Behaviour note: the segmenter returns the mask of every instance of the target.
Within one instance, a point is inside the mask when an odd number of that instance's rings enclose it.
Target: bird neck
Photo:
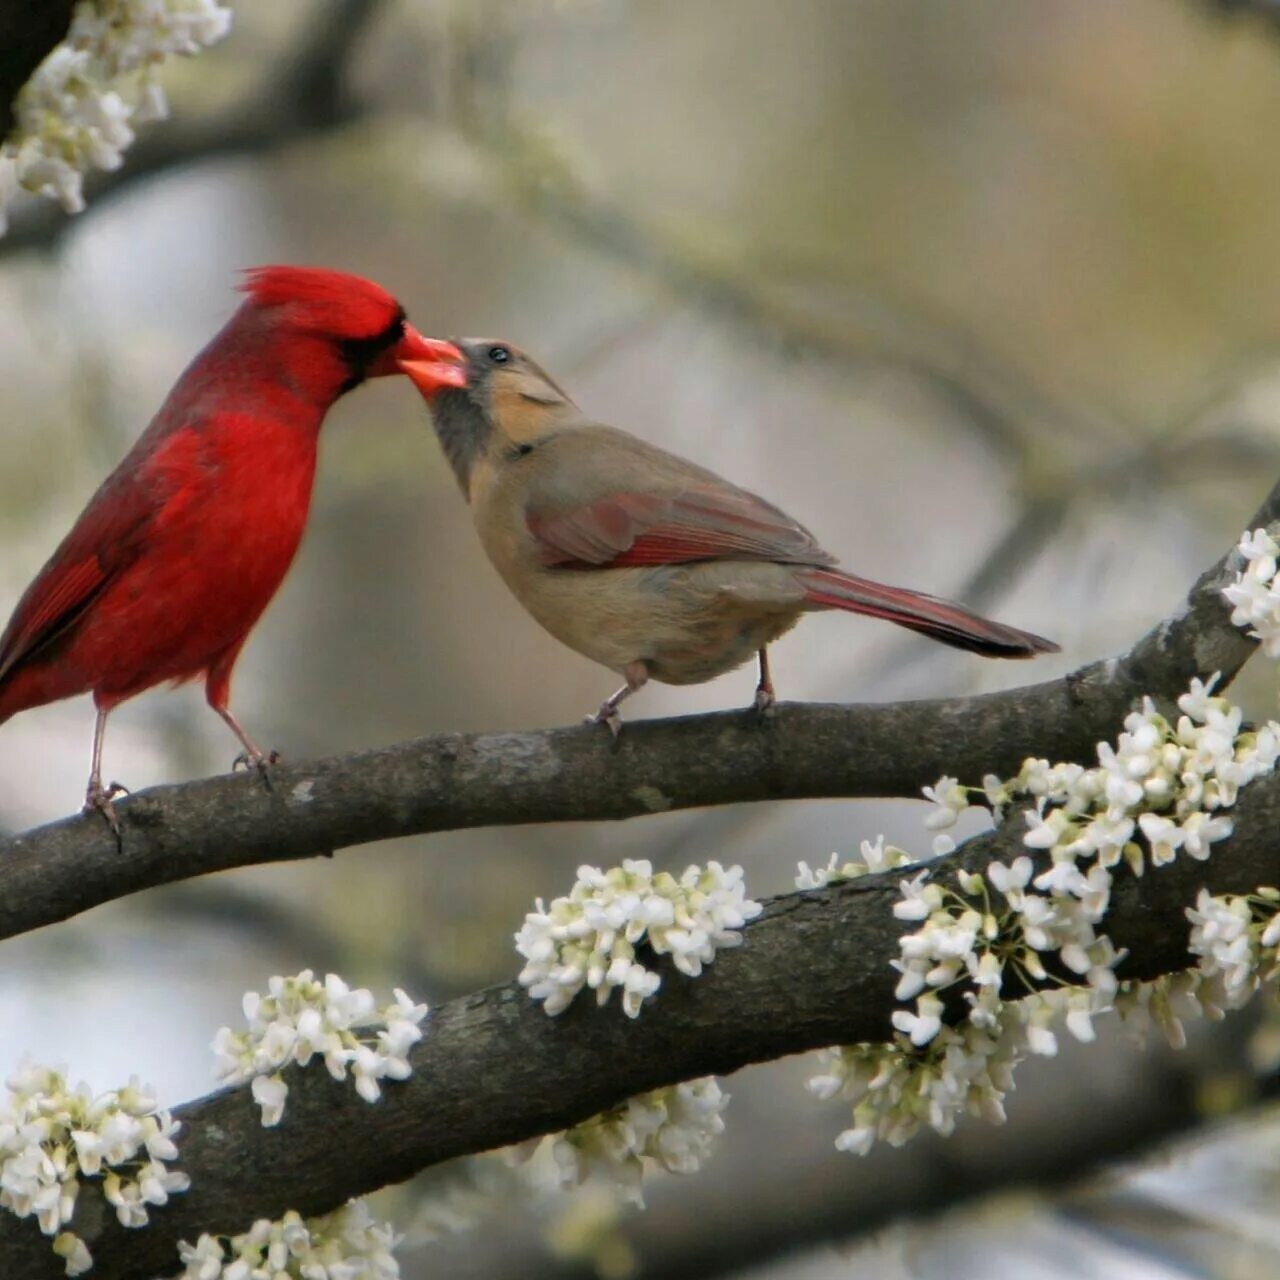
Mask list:
[[[464,495],[469,495],[472,470],[477,462],[487,451],[493,432],[488,416],[476,405],[465,390],[446,388],[435,394],[430,401],[432,420],[438,440]]]
[[[185,409],[239,404],[317,431],[330,405],[359,381],[338,344],[325,336],[283,329],[266,321],[264,316],[243,310],[198,354],[176,385],[171,399],[179,398]]]

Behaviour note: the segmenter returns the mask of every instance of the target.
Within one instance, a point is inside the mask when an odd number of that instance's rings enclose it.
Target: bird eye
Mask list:
[[[511,352],[507,347],[501,346],[492,346],[488,352],[488,358],[492,364],[503,364],[508,363],[511,359]]]

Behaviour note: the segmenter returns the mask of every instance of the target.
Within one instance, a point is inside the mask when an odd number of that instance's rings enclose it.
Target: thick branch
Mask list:
[[[288,1111],[281,1129],[263,1130],[246,1088],[215,1094],[179,1109],[187,1129],[180,1160],[194,1184],[143,1231],[126,1232],[107,1216],[95,1190],[82,1195],[75,1225],[95,1250],[97,1280],[142,1280],[172,1266],[176,1242],[205,1230],[240,1231],[255,1217],[278,1215],[290,1207],[310,1215],[439,1162],[561,1129],[647,1089],[831,1044],[882,1040],[888,1035],[900,925],[892,915],[899,875],[887,875],[774,899],[747,932],[744,947],[725,953],[696,981],[666,970],[662,994],[632,1023],[615,1006],[595,1009],[585,1000],[553,1021],[514,984],[474,993],[436,1009],[413,1056],[414,1074],[371,1108],[320,1069],[291,1070]],[[1185,858],[1138,881],[1123,873],[1116,881],[1106,927],[1117,944],[1130,952],[1121,976],[1149,978],[1187,966],[1185,907],[1204,885],[1216,893],[1245,891],[1280,878],[1280,777],[1248,787],[1235,811],[1237,831],[1206,864]],[[13,1280],[42,1280],[59,1272],[35,1226],[0,1213],[0,1253]],[[1009,857],[1022,846],[1017,822],[973,839],[937,867],[939,875]]]
[[[617,743],[595,726],[506,734],[442,734],[358,755],[277,767],[270,793],[253,778],[228,776],[144,791],[118,805],[124,833],[120,850],[98,817],[76,817],[0,842],[0,939],[31,930],[145,888],[235,867],[302,858],[390,837],[482,826],[625,818],[661,811],[752,801],[825,797],[911,797],[945,771],[976,783],[985,771],[1014,772],[1027,754],[1085,762],[1143,692],[1171,700],[1196,674],[1234,676],[1254,647],[1230,621],[1219,590],[1239,565],[1234,550],[1199,578],[1178,614],[1154,628],[1123,657],[1093,663],[1061,679],[980,697],[869,705],[784,705],[766,722],[746,711],[628,724]],[[1280,519],[1279,485],[1250,522],[1254,528]]]
[[[758,1088],[744,1090],[736,1079],[731,1083],[730,1136],[711,1173],[691,1187],[682,1179],[656,1179],[645,1195],[650,1211],[627,1216],[621,1227],[636,1261],[635,1280],[708,1280],[732,1276],[826,1244],[847,1246],[908,1216],[912,1221],[1015,1188],[1047,1197],[1093,1180],[1122,1161],[1146,1164],[1163,1158],[1156,1148],[1205,1125],[1204,1081],[1239,1072],[1253,1020],[1242,1016],[1197,1037],[1185,1051],[1116,1043],[1117,1036],[1098,1046],[1067,1045],[1062,1058],[1019,1081],[1007,1126],[964,1125],[949,1139],[923,1134],[904,1149],[879,1151],[867,1160],[848,1159],[830,1147],[841,1104],[817,1107],[801,1092],[767,1101]],[[433,1272],[463,1280],[594,1280],[595,1271],[587,1262],[572,1267],[547,1244],[538,1214],[511,1215],[497,1196],[492,1214],[481,1208],[476,1228],[440,1242],[432,1256]],[[450,1183],[448,1165],[420,1184],[424,1202]],[[1279,1081],[1265,1075],[1251,1101],[1275,1095]],[[1083,1060],[1100,1052],[1108,1061],[1100,1074]],[[750,1130],[737,1107],[745,1091]]]

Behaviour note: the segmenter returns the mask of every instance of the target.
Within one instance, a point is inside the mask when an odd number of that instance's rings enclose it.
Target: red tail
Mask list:
[[[1041,637],[978,616],[959,604],[902,588],[891,587],[831,569],[799,569],[795,576],[806,589],[806,598],[814,604],[877,617],[918,632],[944,644],[990,657],[1025,658],[1060,650],[1058,645]]]

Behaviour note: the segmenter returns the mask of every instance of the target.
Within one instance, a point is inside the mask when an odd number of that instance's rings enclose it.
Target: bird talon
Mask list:
[[[756,691],[753,703],[754,709],[757,713],[763,716],[771,716],[776,710],[776,696],[771,688],[759,687]]]
[[[280,762],[282,757],[278,751],[273,750],[268,753],[257,752],[253,753],[241,752],[234,760],[232,766],[233,773],[255,769],[268,792],[272,791],[271,767]]]
[[[86,793],[82,812],[87,814],[96,812],[103,817],[115,838],[118,848],[123,848],[122,828],[113,801],[118,796],[131,794],[127,788],[117,782],[112,782],[105,787],[98,783],[91,783]]]
[[[598,711],[585,717],[585,724],[602,724],[608,727],[612,736],[616,741],[622,730],[622,719],[617,707],[605,702]]]

